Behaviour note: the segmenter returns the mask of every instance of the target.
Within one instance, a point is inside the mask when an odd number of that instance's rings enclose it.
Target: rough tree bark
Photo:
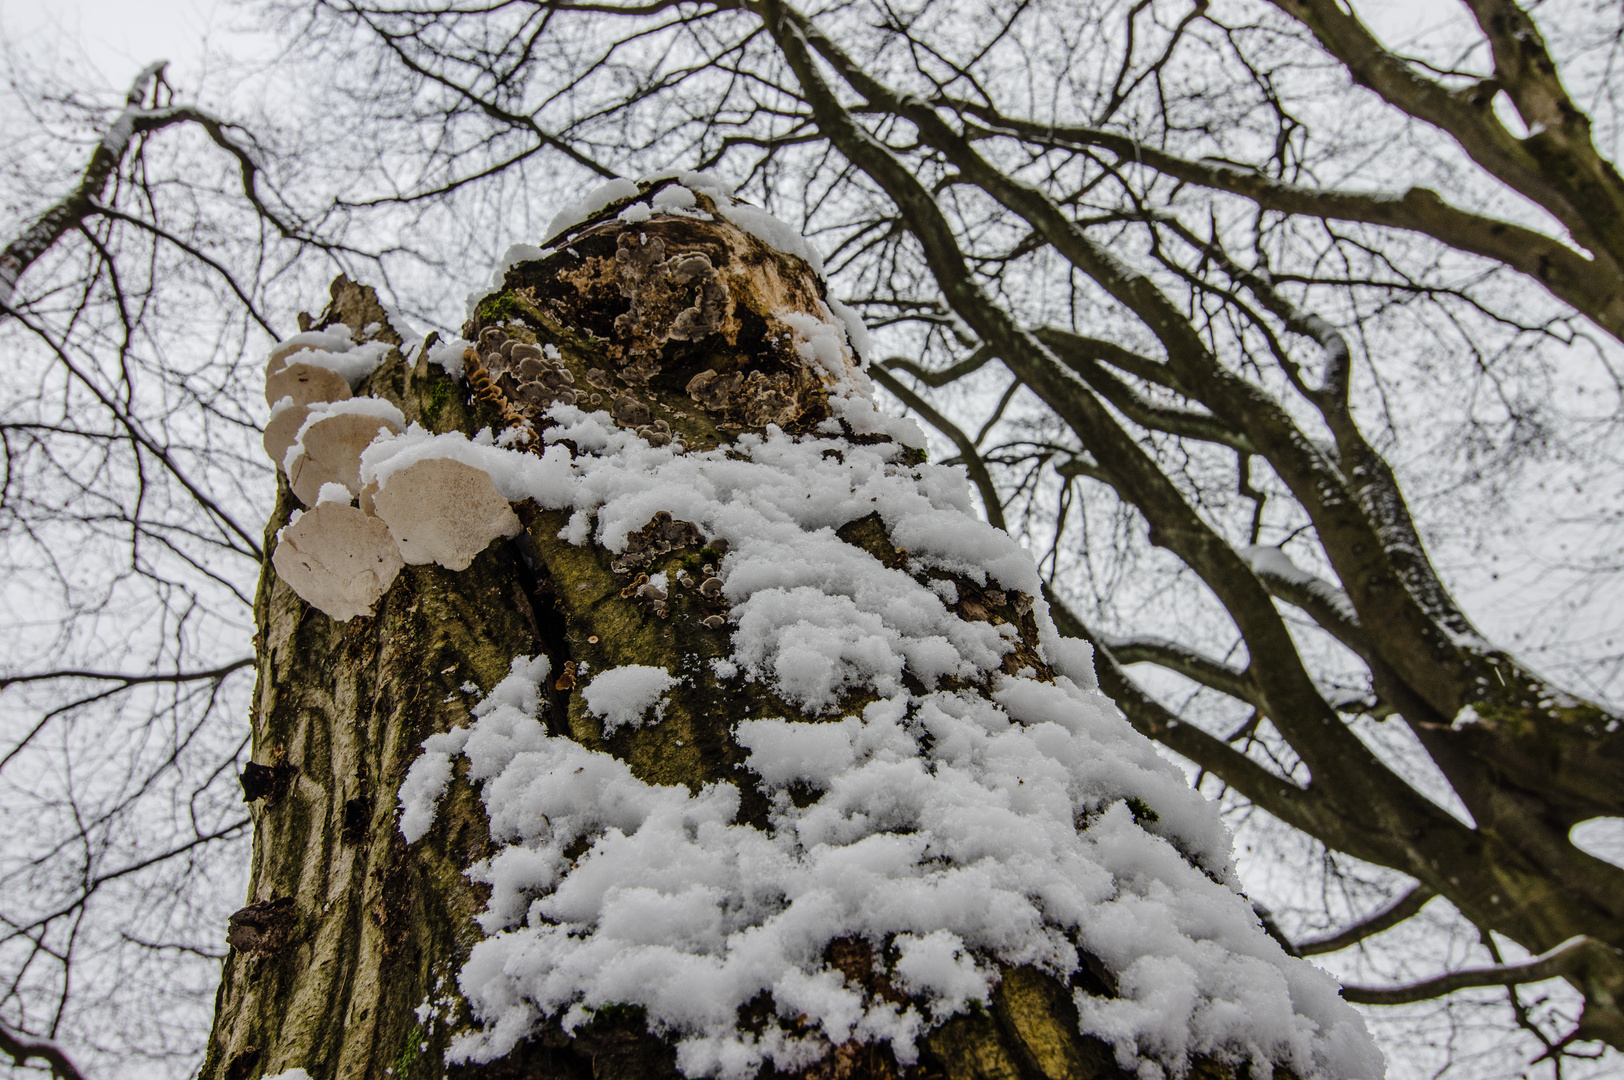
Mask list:
[[[444,1065],[449,1039],[472,1020],[455,990],[458,971],[482,935],[474,920],[490,893],[463,872],[495,851],[481,799],[461,758],[432,830],[409,846],[398,825],[398,791],[425,738],[467,722],[470,703],[504,678],[514,657],[545,655],[551,663],[542,713],[550,733],[617,756],[644,782],[689,786],[728,780],[742,792],[739,820],[764,826],[769,805],[731,730],[746,710],[794,712],[763,684],[694,677],[673,692],[661,723],[604,734],[572,677],[579,664],[600,671],[634,663],[690,671],[727,654],[728,631],[701,621],[726,609],[697,589],[657,600],[636,593],[637,570],[592,541],[578,546],[560,538],[567,514],[517,504],[524,532],[486,548],[465,571],[407,565],[370,614],[339,623],[303,602],[267,561],[256,600],[259,679],[251,717],[254,753],[243,783],[256,820],[249,902],[231,921],[228,956],[203,1075],[211,1080],[251,1080],[299,1067],[316,1080],[341,1077],[516,1076],[635,1078],[676,1075],[675,1053],[633,1010],[606,1011],[568,1035],[556,1023],[491,1065]],[[830,404],[815,372],[784,335],[771,333],[774,313],[813,310],[824,286],[800,259],[753,242],[741,231],[679,215],[657,215],[631,231],[611,216],[619,202],[537,258],[509,269],[503,289],[483,300],[465,338],[491,346],[504,337],[556,343],[568,378],[552,377],[553,396],[524,391],[511,376],[493,382],[473,349],[467,385],[404,346],[371,289],[338,278],[327,310],[300,329],[343,326],[393,347],[361,387],[433,432],[464,432],[540,420],[536,400],[591,400],[652,439],[679,437],[689,450],[711,449],[774,422],[793,434],[830,421]],[[1034,967],[1005,967],[989,1008],[959,1014],[927,1035],[918,1065],[902,1068],[883,1045],[846,1045],[800,1074],[821,1077],[1012,1077],[1079,1080],[1124,1076],[1106,1043],[1080,1034],[1073,988],[1114,994],[1111,975],[1095,961],[1065,983]],[[1049,678],[1030,601],[957,576],[958,617],[1013,626],[1017,636],[1003,668]],[[636,265],[651,238],[673,253],[701,253],[725,272],[660,286]],[[870,943],[850,937],[832,943],[825,959],[867,994],[901,996],[875,970]],[[874,516],[841,529],[841,538],[893,566],[907,559]],[[300,504],[280,470],[277,506],[265,532],[267,552]],[[1246,1069],[1200,1058],[1192,1075],[1229,1078]],[[646,567],[678,569],[689,555],[680,540]],[[735,379],[734,393],[705,391],[705,370]],[[640,362],[657,372],[628,384],[619,376]]]

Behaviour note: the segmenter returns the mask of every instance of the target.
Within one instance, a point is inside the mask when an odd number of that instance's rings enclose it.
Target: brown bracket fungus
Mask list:
[[[494,539],[516,536],[523,527],[507,501],[497,492],[488,473],[452,458],[429,458],[393,472],[371,498],[375,511],[393,535],[406,562],[416,565],[434,563],[458,571],[465,569]]]
[[[354,495],[360,488],[359,470],[361,453],[381,432],[398,433],[405,427],[404,416],[387,403],[374,399],[354,399],[354,403],[367,402],[373,406],[363,410],[338,408],[322,416],[315,407],[298,436],[298,454],[288,467],[289,482],[295,495],[307,506],[314,505],[322,484],[340,483]]]
[[[615,349],[633,352],[638,357],[624,367],[620,374],[629,384],[644,385],[661,370],[661,349],[667,340],[699,341],[719,330],[728,313],[730,295],[707,254],[700,252],[679,252],[666,259],[666,246],[661,237],[623,231],[619,236],[614,260],[622,296],[632,301],[629,310],[615,319],[616,336],[626,344]]]
[[[309,510],[282,531],[271,561],[279,575],[302,599],[339,622],[370,612],[404,566],[400,551],[384,523],[347,504],[327,501]]]

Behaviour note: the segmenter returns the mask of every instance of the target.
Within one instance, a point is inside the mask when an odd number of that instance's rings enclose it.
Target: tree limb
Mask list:
[[[1343,826],[1347,823],[1318,791],[1306,789],[1291,780],[1278,775],[1218,737],[1183,721],[1140,688],[1123,669],[1107,643],[1089,629],[1049,588],[1044,588],[1052,616],[1061,634],[1088,641],[1095,649],[1095,666],[1102,692],[1115,701],[1136,729],[1218,776],[1263,809],[1291,825],[1319,837],[1328,831],[1336,837],[1338,846],[1363,859],[1377,852]]]
[[[984,344],[975,350],[969,357],[940,371],[928,371],[914,361],[901,357],[894,357],[882,362],[888,370],[903,370],[933,388],[939,388],[981,368],[996,357],[994,350]]]
[[[137,674],[99,672],[84,670],[60,670],[13,676],[0,676],[0,690],[15,685],[65,678],[120,682],[128,686],[151,683],[177,683],[195,681],[215,680],[255,663],[255,657],[246,656],[212,669],[190,672],[176,672]]]
[[[125,107],[109,126],[96,146],[78,185],[67,195],[48,208],[26,229],[0,252],[0,321],[8,314],[16,283],[23,273],[65,233],[78,227],[104,189],[138,133],[138,127],[152,115],[142,105],[149,88],[161,80],[167,61],[159,61],[142,70],[133,81],[127,94]]]
[[[1246,435],[1210,413],[1161,405],[1139,393],[1100,364],[1096,358],[1098,354],[1117,356],[1128,352],[1119,346],[1074,334],[1051,327],[1041,327],[1033,335],[1048,346],[1059,360],[1081,376],[1090,386],[1134,423],[1151,430],[1228,446],[1244,453],[1257,452]]]
[[[1617,339],[1624,340],[1624,300],[1618,275],[1555,238],[1527,227],[1459,209],[1427,187],[1412,187],[1400,193],[1321,189],[1274,180],[1262,172],[1218,160],[1182,158],[1122,134],[1093,128],[1043,124],[1004,116],[986,105],[954,101],[953,106],[992,125],[988,133],[1005,133],[1042,145],[1104,147],[1119,159],[1189,183],[1242,196],[1262,208],[1288,214],[1396,228],[1427,235],[1455,249],[1492,259],[1535,279],[1559,299],[1593,319]]]
[[[26,1066],[28,1061],[37,1058],[45,1062],[56,1080],[85,1080],[84,1074],[79,1070],[59,1044],[52,1040],[26,1034],[0,1019],[0,1049],[11,1057],[15,1066],[20,1068]]]
[[[1234,668],[1169,639],[1149,637],[1134,637],[1122,639],[1101,639],[1109,652],[1122,664],[1150,663],[1174,672],[1228,696],[1248,703],[1260,710],[1266,710],[1266,704],[1247,670]]]
[[[237,160],[244,194],[257,213],[285,238],[302,239],[299,229],[266,204],[258,188],[259,167],[248,150],[226,132],[229,125],[208,113],[190,106],[142,107],[149,87],[161,82],[166,60],[144,68],[131,85],[123,111],[113,120],[92,153],[84,173],[73,191],[48,208],[0,253],[0,321],[14,313],[11,302],[20,276],[67,232],[80,228],[86,218],[96,214],[115,216],[109,209],[98,205],[101,196],[137,137],[177,124],[192,123],[202,128],[212,141]],[[249,304],[250,312],[258,319],[257,311]]]
[[[1340,951],[1386,931],[1418,913],[1436,894],[1431,888],[1417,884],[1389,906],[1333,934],[1295,944],[1296,953],[1301,956],[1317,955]]]
[[[1577,936],[1551,950],[1524,963],[1465,970],[1402,986],[1388,988],[1344,986],[1342,992],[1343,999],[1357,1004],[1390,1005],[1407,1004],[1436,998],[1467,988],[1491,986],[1511,986],[1563,977],[1578,977],[1592,964],[1618,965],[1621,951],[1593,937]]]
[[[9,313],[44,341],[74,378],[113,415],[133,443],[152,454],[208,515],[214,518],[223,532],[235,534],[241,546],[226,543],[228,548],[260,561],[265,557],[259,541],[250,530],[241,525],[210,495],[184,472],[166,449],[146,431],[144,424],[100,387],[68,354],[65,347],[53,339],[45,328],[22,316],[7,304],[0,302],[0,318]]]
[[[1494,52],[1496,77],[1457,92],[1419,74],[1409,62],[1387,50],[1352,12],[1336,0],[1272,0],[1281,9],[1304,24],[1327,51],[1341,61],[1354,80],[1404,112],[1449,134],[1478,165],[1555,216],[1617,279],[1624,264],[1624,183],[1591,142],[1588,118],[1569,101],[1531,18],[1510,0],[1469,0]],[[1504,88],[1530,128],[1528,138],[1517,138],[1499,120],[1492,109],[1492,97]]]

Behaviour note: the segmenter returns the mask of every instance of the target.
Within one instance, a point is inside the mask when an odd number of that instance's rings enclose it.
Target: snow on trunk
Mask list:
[[[492,291],[475,297],[457,350],[425,343],[402,398],[409,425],[382,428],[353,464],[360,514],[389,503],[391,487],[438,458],[485,475],[525,530],[491,524],[485,552],[412,564],[365,621],[387,622],[396,595],[429,579],[446,589],[502,559],[524,578],[532,635],[513,638],[505,675],[440,711],[420,752],[398,750],[399,859],[441,858],[472,818],[438,809],[476,790],[487,836],[460,867],[483,898],[474,939],[451,949],[457,995],[424,1013],[435,1053],[476,1069],[545,1047],[558,1054],[629,1017],[670,1050],[664,1067],[684,1076],[741,1080],[761,1073],[898,1076],[926,1063],[950,1076],[988,1075],[996,1058],[1020,1075],[1181,1076],[1194,1067],[1375,1080],[1385,1069],[1360,1020],[1325,973],[1290,957],[1264,932],[1234,879],[1229,836],[1214,811],[1096,689],[1087,651],[1054,631],[1031,557],[973,514],[963,472],[924,463],[919,429],[876,410],[854,339],[861,322],[829,299],[807,241],[703,175],[677,174],[637,185],[618,180],[558,216],[548,248],[516,249]],[[460,504],[413,494],[411,539],[388,517],[404,549]],[[448,385],[473,408],[435,415]]]

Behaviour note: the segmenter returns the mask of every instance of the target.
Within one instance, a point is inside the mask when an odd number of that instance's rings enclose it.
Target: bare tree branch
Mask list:
[[[1343,986],[1342,997],[1350,1002],[1375,1005],[1400,1005],[1437,998],[1462,989],[1489,986],[1510,986],[1580,975],[1593,967],[1612,975],[1615,981],[1619,970],[1624,970],[1624,953],[1594,938],[1580,936],[1573,938],[1552,950],[1525,963],[1459,971],[1408,985],[1388,988]]]
[[[1386,931],[1418,913],[1437,894],[1426,886],[1416,885],[1387,907],[1333,934],[1296,943],[1294,947],[1298,955],[1306,956],[1330,953],[1345,949]]]
[[[0,1020],[0,1049],[10,1056],[17,1067],[26,1066],[29,1061],[37,1058],[46,1063],[56,1080],[85,1080],[84,1076],[61,1046],[53,1040],[25,1034]]]

